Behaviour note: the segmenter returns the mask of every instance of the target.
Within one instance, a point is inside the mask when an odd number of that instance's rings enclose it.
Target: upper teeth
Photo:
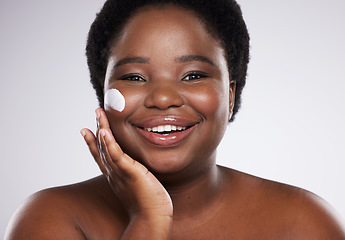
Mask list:
[[[149,128],[143,128],[147,131],[154,132],[169,132],[179,130],[184,130],[187,128],[185,127],[170,125],[160,125],[160,126]]]

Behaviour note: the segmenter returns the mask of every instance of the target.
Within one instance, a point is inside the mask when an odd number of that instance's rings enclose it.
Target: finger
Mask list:
[[[110,125],[107,117],[103,108],[97,108],[95,112],[96,112],[96,114],[100,130],[101,129],[103,128],[110,129]]]
[[[118,144],[115,140],[110,130],[106,129],[101,129],[100,132],[101,135],[104,140],[104,145],[106,152],[106,154],[110,157],[106,159],[110,167],[114,165],[118,167],[121,171],[121,174],[125,174],[131,176],[133,176],[137,174],[137,170],[143,171],[145,174],[148,170],[142,165],[138,162],[134,160],[122,151],[122,150]]]
[[[95,110],[96,114],[96,122],[97,126],[96,135],[96,140],[98,151],[100,155],[100,161],[106,171],[104,174],[107,176],[110,174],[111,168],[108,164],[106,160],[105,159],[105,154],[104,147],[102,144],[101,139],[102,139],[100,135],[100,123],[99,125],[100,116],[102,109],[103,108],[99,108]]]
[[[102,150],[102,160],[104,161],[104,165],[105,165],[107,169],[109,174],[117,174],[115,175],[121,174],[121,172],[118,168],[113,162],[113,160],[110,155],[109,152],[108,148],[105,142],[104,137],[102,133],[102,131],[104,131],[104,129],[102,130],[100,130],[99,140],[100,138],[100,147]]]
[[[97,135],[99,147],[101,148],[101,152],[104,153],[104,156],[102,156],[102,160],[104,161],[104,165],[106,166],[108,170],[112,169],[113,167],[108,164],[113,162],[111,161],[109,161],[110,159],[110,156],[106,162],[107,158],[105,148],[105,144],[104,146],[101,142],[101,138],[103,138],[99,135],[99,131],[102,129],[107,129],[111,131],[109,122],[105,112],[103,108],[98,108],[94,111],[96,112],[97,122]],[[112,136],[112,133],[111,134]],[[115,139],[114,140],[115,142]],[[121,151],[122,153],[122,150]]]
[[[99,116],[101,116],[102,108],[98,108],[97,110],[96,108],[96,123],[97,125],[96,136],[98,149],[100,153],[104,153],[104,145],[102,148],[102,137],[100,135],[100,131],[101,127],[100,126],[100,122],[99,122],[101,117]],[[101,154],[101,158],[104,159],[103,154]]]
[[[101,162],[104,167],[106,171],[106,174],[104,175],[108,176],[112,171],[112,167],[109,165],[107,160],[106,159],[106,149],[104,141],[102,140],[102,136],[100,135],[100,131],[98,128],[97,133],[97,145],[98,151],[100,155],[100,158]]]
[[[102,158],[107,170],[107,175],[106,175],[108,182],[113,190],[117,193],[121,191],[118,189],[124,189],[124,186],[123,177],[126,176],[113,162],[113,161],[110,156],[108,149],[103,136],[101,134],[100,136],[102,152]]]
[[[99,111],[101,110],[97,109],[96,110],[96,123],[97,127],[96,134],[97,144],[99,148],[100,151],[100,148],[101,143],[100,138],[101,140],[100,136],[99,132],[100,128],[99,121],[100,115]]]
[[[80,132],[89,148],[90,152],[100,169],[103,174],[107,173],[106,172],[106,170],[101,160],[100,152],[99,152],[97,144],[97,140],[95,136],[91,130],[85,128],[80,131]]]

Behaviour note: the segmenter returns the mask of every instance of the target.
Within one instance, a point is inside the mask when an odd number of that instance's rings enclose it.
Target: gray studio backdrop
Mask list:
[[[320,1],[316,0],[239,0],[251,35],[251,62],[249,68],[248,83],[244,91],[242,108],[235,121],[229,127],[218,153],[218,163],[262,177],[295,185],[311,190],[331,203],[344,218],[345,214],[345,148],[345,93],[345,27],[345,2],[341,0]],[[1,192],[0,236],[3,235],[11,215],[22,201],[30,194],[44,188],[72,183],[88,179],[100,173],[78,131],[85,126],[95,130],[94,110],[97,106],[96,97],[90,84],[84,51],[87,31],[96,13],[103,4],[104,0],[64,0],[58,1],[36,0],[0,0],[0,93],[1,115],[0,122],[1,144],[0,188]]]

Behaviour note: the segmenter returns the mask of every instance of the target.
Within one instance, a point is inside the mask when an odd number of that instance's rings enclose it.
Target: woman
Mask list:
[[[98,129],[96,135],[84,128],[81,132],[103,174],[99,177],[79,184],[46,190],[35,194],[16,215],[13,227],[9,232],[7,239],[228,239],[345,239],[344,228],[328,209],[325,203],[316,196],[304,190],[262,179],[216,165],[216,150],[228,124],[239,109],[241,91],[244,85],[248,60],[249,37],[238,6],[234,1],[131,1],[127,3],[112,1],[107,1],[91,28],[87,48],[87,53],[92,82],[96,91],[101,107],[96,110]]]

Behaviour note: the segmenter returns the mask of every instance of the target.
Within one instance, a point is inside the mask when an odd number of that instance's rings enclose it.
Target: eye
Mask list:
[[[136,74],[128,74],[126,75],[125,75],[121,77],[120,76],[120,80],[125,80],[132,81],[143,82],[147,81],[140,75]]]
[[[182,80],[186,81],[197,80],[199,79],[208,77],[208,75],[204,73],[200,72],[191,72],[189,73],[182,78]]]

